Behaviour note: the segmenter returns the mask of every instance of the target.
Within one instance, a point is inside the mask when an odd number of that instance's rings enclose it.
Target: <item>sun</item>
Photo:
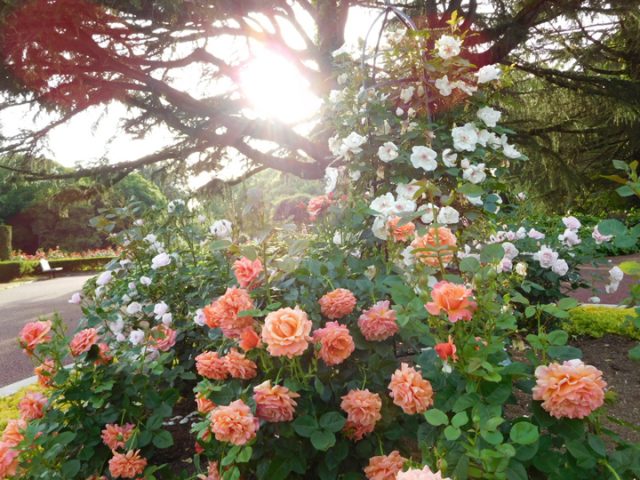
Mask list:
[[[258,115],[265,118],[274,118],[289,124],[299,123],[311,119],[320,107],[321,100],[311,92],[309,81],[289,62],[282,56],[272,52],[266,51],[249,63],[243,70],[240,77],[240,86],[243,93],[250,103],[253,111]]]

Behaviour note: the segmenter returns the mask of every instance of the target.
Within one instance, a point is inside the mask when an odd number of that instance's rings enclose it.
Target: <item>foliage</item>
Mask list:
[[[11,226],[5,225],[0,225],[0,261],[4,260],[8,260],[11,258],[12,244],[12,231]]]
[[[92,223],[126,248],[72,301],[81,303],[83,316],[71,341],[60,319],[26,325],[20,340],[38,366],[41,382],[51,384],[41,418],[30,421],[18,446],[19,478],[69,479],[103,475],[121,478],[125,452],[132,463],[130,476],[148,478],[194,478],[198,473],[213,479],[359,479],[372,458],[398,450],[405,468],[426,466],[454,479],[549,479],[633,478],[640,474],[640,448],[602,427],[608,409],[600,371],[579,361],[582,352],[567,344],[568,333],[547,328],[546,318],[566,319],[577,302],[567,297],[544,301],[522,286],[535,264],[554,286],[564,277],[580,282],[570,260],[581,228],[576,218],[566,217],[561,253],[505,228],[501,205],[509,163],[523,157],[508,140],[512,132],[492,121],[499,112],[488,110],[484,90],[494,89],[502,70],[489,68],[487,81],[456,50],[465,39],[454,18],[431,50],[432,32],[392,33],[377,65],[388,76],[383,83],[361,90],[367,80],[345,64],[346,82],[327,107],[333,163],[327,171],[327,194],[311,199],[307,207],[315,226],[271,225],[264,212],[254,211],[257,231],[250,237],[222,218],[208,228],[191,202],[172,201],[165,211],[144,212],[139,203],[103,211]],[[196,449],[193,471],[173,472],[171,461],[192,458],[191,445],[174,441],[182,433],[171,418],[186,411]],[[597,229],[611,241],[634,238],[635,232],[617,220],[602,220]],[[533,266],[518,270],[509,232],[522,241]],[[554,376],[573,379],[570,393],[554,384]],[[519,329],[525,319],[535,319],[535,329]],[[438,86],[415,75],[425,69]],[[61,367],[70,354],[73,361],[70,371]]]
[[[35,385],[30,385],[19,390],[11,395],[0,397],[0,431],[4,430],[9,420],[20,418],[20,413],[18,407],[20,401],[27,392],[41,392],[43,391],[42,387]]]
[[[606,334],[612,334],[624,336],[631,338],[640,339],[640,332],[633,324],[632,320],[635,315],[635,310],[631,308],[624,309],[620,308],[600,306],[580,306],[569,311],[569,318],[562,321],[562,328],[570,334],[579,335],[587,335],[595,338],[599,338]]]

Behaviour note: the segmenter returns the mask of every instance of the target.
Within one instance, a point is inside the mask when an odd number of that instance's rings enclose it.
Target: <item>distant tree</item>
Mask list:
[[[615,32],[625,32],[627,15],[638,10],[639,0],[429,0],[394,2],[378,0],[99,0],[30,0],[18,2],[4,0],[0,5],[0,15],[4,20],[0,34],[0,88],[10,104],[26,103],[56,114],[52,124],[34,132],[27,132],[1,142],[5,151],[22,153],[18,161],[3,164],[31,178],[77,178],[104,174],[113,181],[140,167],[156,165],[174,174],[187,171],[220,172],[222,160],[234,156],[245,158],[249,167],[237,177],[224,180],[233,184],[268,167],[310,179],[320,178],[331,159],[327,147],[328,132],[318,127],[307,136],[284,122],[244,115],[249,103],[239,87],[239,76],[259,44],[285,56],[309,80],[313,90],[322,97],[337,85],[333,53],[344,44],[344,29],[351,6],[401,10],[413,18],[417,27],[434,32],[443,31],[455,10],[464,19],[461,28],[470,32],[467,43],[475,47],[467,59],[479,67],[493,63],[516,64],[516,68],[560,86],[594,97],[624,99],[638,90],[635,48],[609,42]],[[91,107],[116,101],[129,107],[129,117],[123,121],[124,131],[140,137],[159,124],[169,128],[173,139],[169,146],[130,161],[112,165],[98,164],[55,175],[32,156],[49,130]],[[186,89],[173,79],[187,75],[198,76],[204,88]],[[589,67],[581,64],[585,54],[609,56],[611,67],[589,59]],[[628,76],[613,65],[619,52],[632,70]],[[291,47],[284,32],[295,32],[301,48]],[[230,55],[228,44],[244,46]],[[597,25],[602,18],[606,27]]]

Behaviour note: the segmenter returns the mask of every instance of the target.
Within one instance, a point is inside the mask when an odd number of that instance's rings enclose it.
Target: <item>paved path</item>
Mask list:
[[[0,387],[33,375],[33,365],[31,361],[18,345],[17,338],[21,329],[27,322],[36,320],[41,316],[51,315],[56,312],[60,314],[72,329],[81,315],[80,306],[68,303],[71,294],[80,290],[85,281],[94,275],[81,274],[37,281],[14,287],[0,290]]]
[[[625,261],[640,261],[640,254],[632,254],[632,255],[609,257],[607,263],[596,267],[589,265],[585,265],[581,266],[581,274],[595,286],[602,291],[605,285],[609,282],[609,269]],[[618,291],[612,294],[607,294],[604,292],[595,293],[589,289],[578,289],[569,295],[584,303],[590,303],[589,300],[594,295],[599,297],[602,304],[618,304],[623,300],[629,296],[631,286],[637,281],[636,278],[625,275],[619,287]]]

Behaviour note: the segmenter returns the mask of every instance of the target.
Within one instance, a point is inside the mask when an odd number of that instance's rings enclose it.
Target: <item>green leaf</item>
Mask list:
[[[321,451],[325,451],[334,446],[336,442],[336,438],[334,433],[324,430],[317,430],[312,433],[310,439],[312,444],[316,449]]]
[[[314,432],[318,431],[319,427],[317,420],[315,418],[308,415],[303,416],[299,417],[292,423],[292,425],[295,431],[301,436],[307,438],[311,437]]]
[[[433,408],[428,410],[423,414],[428,423],[434,426],[439,426],[448,424],[449,422],[447,415],[443,411]]]
[[[337,432],[341,430],[344,426],[346,419],[341,415],[337,412],[327,412],[320,417],[319,423],[322,428],[331,432]]]
[[[444,434],[445,438],[449,441],[453,441],[457,440],[460,436],[462,431],[458,428],[451,425],[449,425],[444,429]]]
[[[635,195],[634,191],[631,187],[627,185],[622,185],[624,186],[618,187],[615,191],[622,197],[627,197]]]
[[[628,355],[630,359],[636,361],[640,361],[640,344],[636,345],[636,346],[629,350]]]
[[[463,411],[458,413],[451,419],[451,425],[458,428],[464,425],[469,421],[468,417],[467,412]]]
[[[170,432],[165,430],[162,430],[154,435],[152,441],[153,445],[160,449],[171,447],[174,443],[173,438]]]
[[[485,263],[492,263],[500,261],[504,256],[504,249],[501,244],[489,244],[483,247],[480,254],[480,260]]]
[[[608,219],[600,222],[597,227],[599,232],[603,235],[614,235],[614,236],[623,234],[626,230],[626,226],[618,220],[612,219]]]
[[[567,310],[576,307],[580,304],[579,303],[576,299],[570,297],[567,297],[560,299],[557,304],[560,309]]]
[[[626,261],[621,263],[620,263],[619,267],[625,274],[640,277],[640,262],[634,261]]]
[[[236,462],[241,463],[245,463],[249,461],[250,460],[253,453],[252,447],[248,446],[244,447],[246,448],[241,449],[236,458]]]
[[[551,346],[548,350],[549,356],[553,359],[565,361],[564,360],[578,359],[582,358],[582,353],[580,349],[574,347],[568,346]]]
[[[510,439],[515,443],[523,445],[528,445],[534,443],[539,438],[539,434],[538,427],[526,421],[522,421],[515,424],[512,428],[510,432]]]
[[[615,169],[627,172],[629,171],[629,167],[626,162],[619,160],[613,160],[612,163]]]
[[[469,183],[464,184],[457,189],[459,193],[473,197],[479,197],[484,193],[484,189],[478,185]]]
[[[550,344],[558,346],[566,345],[569,335],[563,330],[554,330],[547,335],[547,339]]]
[[[77,433],[73,432],[67,431],[60,434],[56,437],[56,444],[64,446],[68,444],[75,439]]]
[[[63,474],[63,478],[75,478],[81,467],[80,460],[74,459],[66,462],[62,465],[61,472]]]
[[[461,260],[459,265],[460,271],[469,273],[473,273],[477,272],[480,268],[480,263],[476,258],[472,257],[466,257]]]

